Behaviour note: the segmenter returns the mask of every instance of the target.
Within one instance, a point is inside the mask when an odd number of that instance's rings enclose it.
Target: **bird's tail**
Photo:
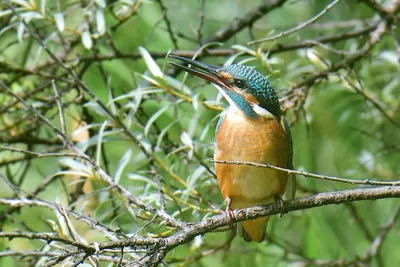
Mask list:
[[[237,224],[237,234],[247,242],[255,241],[256,242],[261,242],[264,240],[269,216],[265,216],[267,217],[256,218],[258,219],[245,221]]]

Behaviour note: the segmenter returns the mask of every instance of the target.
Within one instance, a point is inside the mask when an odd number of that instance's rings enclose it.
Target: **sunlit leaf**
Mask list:
[[[92,176],[92,172],[90,168],[86,165],[78,161],[71,158],[64,158],[60,159],[60,164],[61,164],[68,167],[73,171],[80,175],[81,176],[87,177],[91,177]]]
[[[105,0],[96,0],[96,2],[101,8],[105,8],[106,7],[106,3]]]
[[[115,183],[118,184],[120,184],[119,183],[122,173],[129,162],[132,156],[132,149],[128,149],[125,153],[120,161],[117,166],[114,178]]]
[[[105,33],[106,29],[104,14],[104,10],[102,8],[98,8],[96,11],[96,18],[97,30],[102,36]]]
[[[166,105],[151,116],[151,117],[148,121],[145,127],[144,132],[145,136],[147,137],[151,127],[156,120],[167,110],[169,109],[170,105]]]
[[[111,102],[114,102],[122,100],[129,98],[131,98],[135,96],[146,95],[163,93],[165,91],[162,89],[145,89],[139,88],[135,90],[130,92],[127,94],[122,95],[113,99]],[[110,103],[109,104],[110,106]]]
[[[256,56],[256,51],[252,50],[250,47],[242,46],[244,45],[234,44],[236,45],[232,45],[232,47],[233,49],[238,51],[241,52],[254,56]]]
[[[176,121],[173,121],[166,127],[162,130],[157,139],[156,147],[159,148],[163,139],[165,135],[172,125],[174,125],[177,121],[178,123],[178,120],[174,120]]]
[[[182,143],[188,147],[192,149],[193,149],[193,141],[191,137],[190,137],[188,133],[184,132],[180,135],[180,136]]]
[[[89,107],[90,108],[98,114],[103,116],[107,116],[108,115],[100,105],[95,102],[90,102],[85,104],[85,107]]]
[[[46,13],[46,6],[47,0],[43,0],[39,1],[41,2],[40,8],[40,12],[45,15]],[[32,0],[33,2],[36,0]]]
[[[84,31],[81,36],[82,42],[85,48],[90,49],[92,48],[93,42],[91,38],[91,36],[89,32],[90,31]]]
[[[146,183],[155,187],[157,187],[157,185],[155,181],[154,180],[147,177],[143,175],[136,173],[131,173],[127,175],[128,178],[137,181],[141,181]]]
[[[55,20],[57,27],[60,32],[63,32],[64,30],[65,24],[64,20],[64,16],[63,13],[59,12],[55,13],[54,14]]]
[[[179,80],[167,75],[165,75],[164,78],[168,85],[170,85],[179,90],[180,90],[189,95],[192,94],[192,90],[186,85]]]
[[[98,134],[97,139],[96,157],[96,165],[99,166],[100,166],[102,146],[104,130],[108,123],[106,120],[102,125]]]
[[[157,64],[152,57],[144,47],[139,47],[139,51],[143,58],[146,64],[149,71],[156,77],[163,77],[163,74],[161,70]]]
[[[24,42],[23,41],[23,36],[25,28],[24,22],[23,24],[22,22],[20,23],[19,24],[17,32],[17,36],[20,43]]]

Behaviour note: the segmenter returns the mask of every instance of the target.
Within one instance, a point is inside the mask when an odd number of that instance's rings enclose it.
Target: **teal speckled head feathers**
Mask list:
[[[172,62],[170,63],[201,78],[205,79],[213,83],[224,96],[231,105],[234,104],[249,117],[256,118],[260,116],[269,117],[273,117],[279,120],[282,114],[277,96],[270,82],[261,74],[252,68],[242,65],[236,64],[219,67],[214,66],[203,63],[182,57],[170,55],[170,57],[176,58],[197,68],[187,67]]]

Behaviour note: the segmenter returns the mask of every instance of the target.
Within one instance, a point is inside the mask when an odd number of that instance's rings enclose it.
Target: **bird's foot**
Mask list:
[[[285,212],[284,205],[284,200],[279,196],[275,196],[276,203],[278,207],[280,210],[280,217],[282,217],[283,216]]]
[[[230,207],[231,203],[231,200],[228,196],[225,200],[226,206],[226,215],[228,224],[231,229],[234,229],[234,225],[232,221],[234,217],[233,211],[232,211]]]

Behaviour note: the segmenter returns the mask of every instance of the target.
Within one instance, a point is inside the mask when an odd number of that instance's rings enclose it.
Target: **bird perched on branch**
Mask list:
[[[191,65],[186,66],[171,62],[175,66],[194,75],[211,82],[222,94],[229,103],[230,107],[226,114],[220,118],[216,128],[216,135],[215,139],[216,145],[214,157],[215,161],[236,161],[266,163],[289,169],[293,168],[293,154],[291,134],[289,125],[281,110],[278,98],[270,82],[262,74],[247,66],[236,64],[220,67],[214,66],[175,55],[169,56]],[[239,209],[278,201],[282,202],[282,196],[286,190],[288,199],[294,198],[295,190],[295,176],[282,171],[269,168],[258,168],[253,166],[216,163],[216,172],[220,189],[227,205],[227,215],[232,216],[232,209]],[[253,241],[260,242],[264,239],[269,216],[241,222],[238,226],[238,234],[247,242]]]

